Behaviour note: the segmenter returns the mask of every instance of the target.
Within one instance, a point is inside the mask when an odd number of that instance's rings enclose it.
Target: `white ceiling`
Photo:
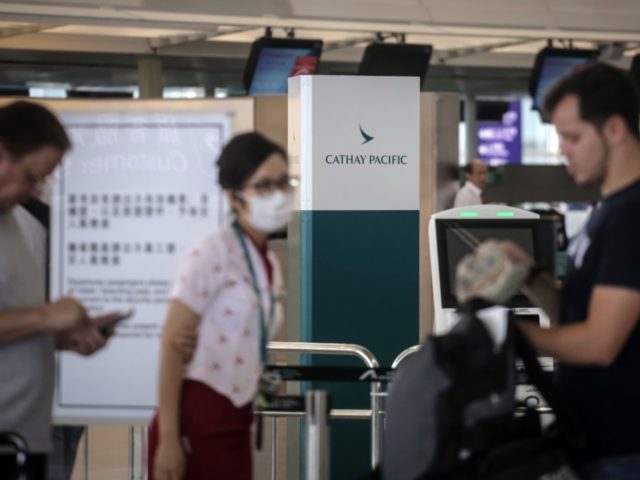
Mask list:
[[[321,38],[325,41],[324,61],[358,61],[364,45],[373,39],[378,32],[385,34],[405,34],[407,43],[429,43],[435,47],[434,61],[454,65],[513,66],[529,67],[533,56],[550,39],[589,49],[598,44],[620,42],[625,46],[626,63],[631,55],[640,52],[640,0],[279,0],[27,0],[20,3],[0,2],[0,50],[66,51],[209,56],[245,56],[250,42],[263,35],[265,26],[274,27],[274,36],[284,36],[286,28],[294,28],[298,38]]]

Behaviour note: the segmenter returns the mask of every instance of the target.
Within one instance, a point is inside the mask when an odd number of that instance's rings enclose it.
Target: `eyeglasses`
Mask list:
[[[248,188],[254,190],[259,195],[266,195],[278,190],[287,192],[298,186],[299,182],[297,178],[290,177],[286,175],[278,179],[273,179],[267,178],[245,185],[244,188]]]
[[[40,186],[46,182],[51,174],[44,174],[40,172],[26,168],[24,168],[24,178],[26,183],[31,187],[36,187]]]

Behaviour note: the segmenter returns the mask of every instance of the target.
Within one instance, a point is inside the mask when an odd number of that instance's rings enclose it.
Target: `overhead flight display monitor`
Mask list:
[[[320,58],[322,50],[322,40],[262,37],[253,43],[244,72],[244,85],[249,95],[287,94],[287,82],[289,77],[300,75],[311,75],[317,73]]]
[[[540,111],[544,121],[549,120],[544,118],[542,110],[545,96],[550,89],[554,85],[560,80],[579,70],[596,59],[599,53],[597,50],[572,49],[566,49],[547,47],[538,52],[536,57],[529,81],[529,91],[533,101],[533,109]]]
[[[632,59],[630,69],[630,73],[636,82],[636,83],[640,88],[640,54],[636,54]]]
[[[413,76],[420,77],[422,83],[425,77],[433,49],[431,45],[408,44],[402,43],[386,43],[376,42],[368,45],[365,50],[358,71],[358,75],[397,76]]]

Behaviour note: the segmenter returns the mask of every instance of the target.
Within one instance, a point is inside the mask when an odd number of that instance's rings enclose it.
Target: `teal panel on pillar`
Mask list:
[[[303,76],[289,79],[289,149],[292,173],[300,177],[296,220],[290,225],[289,270],[290,319],[300,318],[301,341],[312,342],[353,343],[369,348],[382,366],[389,366],[399,352],[418,342],[419,261],[419,78]],[[359,478],[369,471],[371,463],[371,430],[369,420],[334,420],[331,424],[331,478],[337,480]],[[327,388],[334,408],[370,409],[370,384],[313,383],[313,388]],[[347,357],[310,356],[306,360],[314,365],[364,365],[361,361]]]
[[[309,309],[305,314],[303,341],[322,342],[353,343],[364,346],[374,353],[381,365],[389,366],[397,354],[409,345],[415,344],[418,337],[418,211],[331,212],[302,212],[302,225],[310,228],[302,231],[303,247],[309,245],[310,258],[306,262],[314,267],[303,276],[309,283],[305,301]],[[332,466],[330,478],[358,479],[370,466],[370,424],[364,420],[332,421],[331,430],[331,450]],[[333,408],[370,409],[369,384],[314,384],[312,388],[325,388],[330,390]],[[349,361],[344,357],[313,357],[312,365],[362,365],[361,361]]]

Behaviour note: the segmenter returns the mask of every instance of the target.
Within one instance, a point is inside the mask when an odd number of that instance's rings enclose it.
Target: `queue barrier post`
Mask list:
[[[323,390],[308,390],[305,395],[306,425],[306,480],[328,480],[330,469],[329,461],[330,457],[329,452],[329,398],[327,392]]]
[[[270,342],[266,348],[272,352],[276,351],[294,353],[304,353],[318,355],[340,355],[353,356],[361,359],[367,368],[378,368],[379,364],[374,355],[366,348],[362,346],[354,344],[326,343],[300,342]],[[371,382],[370,401],[371,409],[368,413],[371,421],[371,465],[374,469],[380,462],[380,452],[382,439],[381,422],[381,382]]]

